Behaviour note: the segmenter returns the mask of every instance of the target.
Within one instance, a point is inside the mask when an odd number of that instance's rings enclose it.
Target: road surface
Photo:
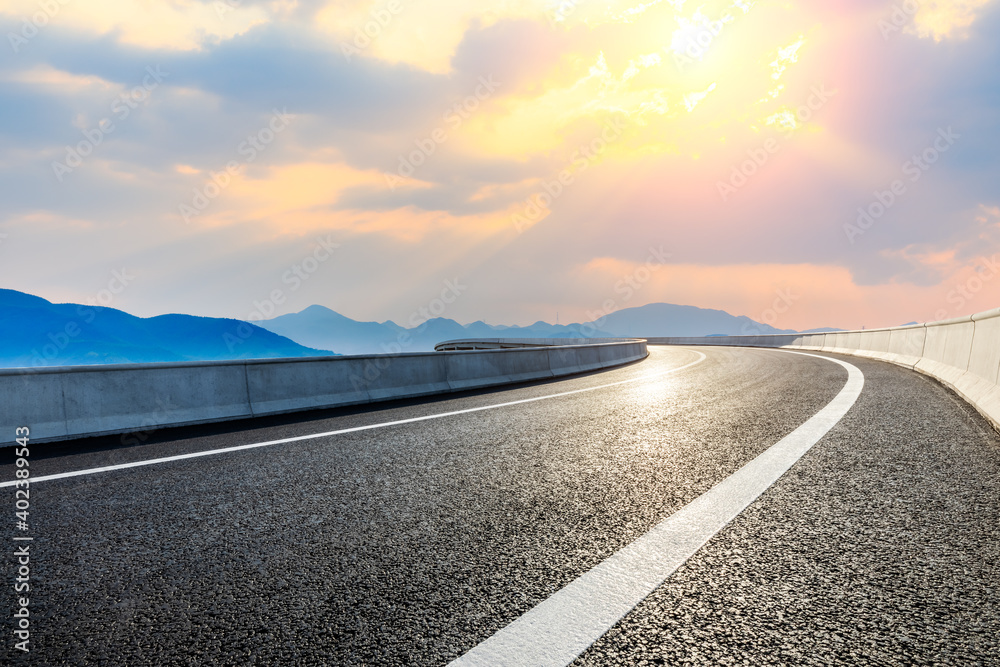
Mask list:
[[[934,381],[911,371],[865,359],[757,349],[651,347],[649,360],[611,371],[488,392],[267,420],[140,434],[126,444],[111,438],[31,447],[30,654],[14,649],[15,594],[5,586],[1,662],[13,664],[148,665],[186,664],[339,665],[473,663],[508,628],[536,632],[524,619],[618,557],[725,481],[776,445],[806,428],[839,399],[848,411],[826,426],[789,469],[755,498],[624,616],[585,640],[575,665],[770,664],[1000,664],[1000,437],[979,415]],[[13,450],[6,447],[0,459],[0,497],[14,513]],[[8,583],[16,578],[14,518],[10,516],[4,572]],[[533,664],[532,653],[505,657]]]

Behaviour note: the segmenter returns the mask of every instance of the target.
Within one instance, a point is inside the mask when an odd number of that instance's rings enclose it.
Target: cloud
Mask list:
[[[993,0],[926,0],[921,2],[915,14],[911,32],[923,38],[932,38],[936,41],[968,38],[969,29],[981,14],[983,9],[991,4]]]
[[[862,0],[819,6],[759,3],[746,11],[732,3],[584,3],[557,17],[548,3],[511,1],[472,6],[447,0],[404,6],[350,59],[342,50],[386,4],[378,1],[288,3],[246,1],[218,22],[214,2],[151,3],[148,18],[127,24],[141,3],[116,3],[123,13],[68,11],[0,62],[0,222],[11,285],[68,300],[99,288],[106,273],[121,264],[141,267],[142,278],[121,302],[145,314],[173,310],[239,317],[319,235],[335,234],[346,252],[289,301],[288,310],[319,302],[359,318],[402,318],[456,276],[471,286],[451,317],[527,323],[555,313],[581,320],[653,246],[665,246],[674,260],[630,305],[663,300],[724,308],[753,317],[766,310],[780,284],[793,284],[809,294],[783,327],[895,323],[955,308],[948,291],[973,278],[979,252],[994,252],[1000,137],[996,129],[1000,12],[984,3],[924,3],[913,21],[913,33],[884,38],[877,23],[889,5]],[[907,188],[852,242],[844,230],[901,178]],[[905,169],[949,128],[961,136],[914,181]],[[71,172],[59,178],[53,166],[81,147],[105,118],[116,124]],[[121,119],[114,111],[147,76],[150,67],[168,74]],[[266,131],[276,109],[292,120],[249,161],[246,143]],[[0,14],[0,33],[18,32],[29,2]],[[211,202],[187,225],[179,209],[200,194]],[[991,285],[963,303],[970,309],[997,295]],[[164,32],[147,39],[159,19]]]
[[[103,0],[99,3],[58,2],[41,4],[33,0],[6,0],[0,13],[21,22],[26,19],[40,25],[44,32],[49,24],[71,25],[73,32],[96,36],[112,36],[120,43],[147,48],[182,50],[197,50],[207,43],[230,39],[253,26],[271,21],[271,15],[266,4],[236,0],[212,0],[204,2],[174,2],[159,0],[145,2],[134,0]]]

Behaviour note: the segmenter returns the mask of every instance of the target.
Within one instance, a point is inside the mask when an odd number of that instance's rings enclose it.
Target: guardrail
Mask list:
[[[697,338],[647,338],[649,344],[674,345],[717,345],[759,347],[779,347],[839,353],[882,360],[910,368],[933,377],[952,389],[1000,429],[1000,312],[1000,308],[974,315],[943,321],[893,328],[814,334],[782,334],[751,336],[728,336]]]
[[[438,352],[292,359],[0,369],[0,445],[13,442],[16,427],[29,426],[33,442],[42,442],[111,434],[143,433],[162,428],[223,421],[432,395],[557,377],[622,365],[647,357],[646,342],[635,340],[607,342],[552,340],[549,344],[468,352]]]
[[[553,347],[578,347],[582,345],[600,345],[626,343],[639,344],[646,339],[624,338],[601,338],[597,339],[575,338],[478,338],[476,339],[463,339],[447,341],[435,345],[435,351],[456,351]]]

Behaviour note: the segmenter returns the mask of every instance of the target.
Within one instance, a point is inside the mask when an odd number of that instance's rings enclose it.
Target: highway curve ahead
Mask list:
[[[504,390],[276,420],[156,433],[142,446],[121,446],[117,439],[31,447],[31,653],[14,650],[13,587],[4,585],[2,663],[106,665],[234,664],[290,665],[457,664],[539,664],[568,637],[579,643],[575,665],[688,664],[999,665],[1000,654],[1000,439],[984,420],[944,388],[924,376],[877,361],[756,349],[653,347],[649,359],[617,370]],[[663,565],[663,558],[619,560],[664,530],[693,553],[622,617],[615,587],[585,588],[583,616],[609,614],[606,627],[560,627],[554,636],[530,620],[558,618],[575,588],[613,569],[623,589]],[[745,485],[739,475],[715,492],[709,491],[793,432],[820,437],[773,486],[765,479],[759,497],[698,540],[689,536],[709,524],[675,514],[693,502],[727,508]],[[17,576],[12,515],[2,565],[8,584]],[[313,435],[303,439],[197,457],[187,454]],[[0,481],[14,480],[13,450],[3,449]],[[847,411],[842,420],[815,425],[837,405]],[[7,484],[0,494],[13,515],[14,489]],[[504,648],[504,636],[524,639],[522,649]],[[172,460],[121,468],[119,464],[178,456]],[[76,471],[86,474],[45,480],[45,476]]]

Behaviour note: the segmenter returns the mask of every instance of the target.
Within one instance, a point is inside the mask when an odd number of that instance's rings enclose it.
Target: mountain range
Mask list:
[[[780,330],[744,316],[734,316],[723,311],[660,303],[615,311],[596,321],[565,325],[555,325],[540,321],[526,327],[494,325],[479,321],[466,325],[444,318],[433,318],[416,327],[407,329],[392,322],[358,322],[325,307],[313,305],[300,312],[256,322],[259,326],[307,346],[334,349],[343,354],[368,354],[428,351],[441,341],[465,338],[571,338],[647,336],[651,337],[791,333],[798,333],[791,330]]]
[[[269,331],[238,320],[200,317],[174,314],[148,318],[140,318],[112,308],[77,304],[54,304],[42,298],[12,290],[0,289],[0,367],[24,367],[122,363],[136,363],[322,356],[331,355],[329,351],[308,348]]]
[[[718,310],[659,303],[615,311],[596,321],[564,325],[537,322],[528,326],[492,325],[479,321],[464,326],[451,319],[433,318],[407,329],[393,322],[359,322],[317,304],[302,311],[252,323],[239,320],[172,314],[143,319],[113,308],[78,304],[54,304],[42,298],[12,290],[0,289],[0,367],[20,367],[115,363],[135,363],[305,357],[338,354],[376,354],[429,351],[441,341],[465,338],[558,338],[694,336],[781,333],[791,332]]]

